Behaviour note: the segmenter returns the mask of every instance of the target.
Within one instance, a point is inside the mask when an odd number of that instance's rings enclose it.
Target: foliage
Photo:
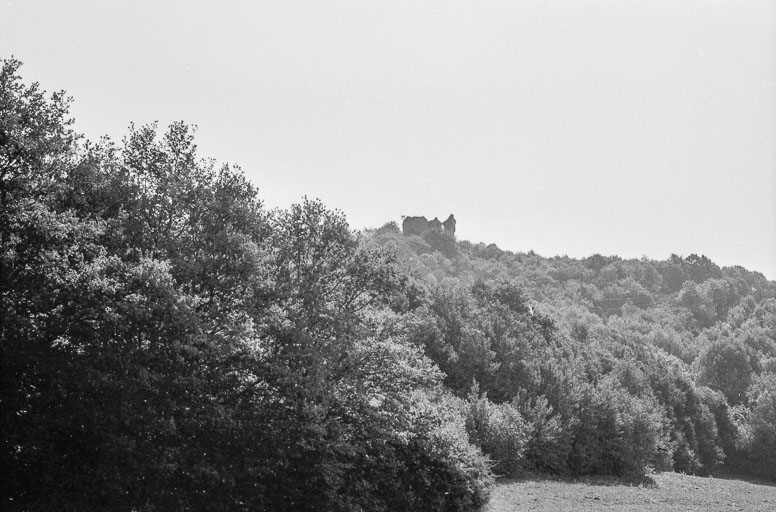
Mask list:
[[[373,234],[379,244],[390,244],[426,285],[425,301],[406,322],[409,337],[445,372],[445,382],[458,396],[465,397],[473,380],[495,405],[514,402],[529,430],[521,467],[559,474],[613,473],[636,476],[652,467],[705,474],[747,455],[740,451],[743,430],[730,419],[730,406],[748,401],[748,383],[775,360],[771,310],[776,284],[739,267],[721,269],[704,256],[671,256],[667,261],[633,260],[595,255],[580,262],[567,257],[543,258],[533,253],[512,253],[491,245],[458,242],[458,252],[450,258],[418,252],[410,237],[384,232]],[[728,364],[725,350],[743,354],[742,364]],[[506,285],[519,300],[506,302],[497,290]],[[480,417],[488,410],[480,402]]]
[[[468,442],[461,414],[431,397],[442,379],[435,365],[405,339],[392,306],[411,302],[412,285],[390,251],[369,244],[350,230],[342,214],[307,199],[285,211],[267,212],[240,170],[197,157],[193,128],[178,122],[161,135],[155,125],[132,127],[121,145],[80,143],[67,118],[68,102],[61,93],[46,99],[36,85],[24,87],[18,74],[19,62],[5,60],[1,77],[0,169],[2,202],[0,344],[4,437],[0,457],[10,476],[2,482],[3,509],[222,510],[471,510],[486,502],[491,475],[486,458]]]
[[[721,339],[709,344],[701,353],[696,361],[698,375],[697,382],[723,393],[731,406],[747,402],[747,391],[752,381],[752,377],[760,371],[759,361],[751,349],[741,342],[734,339]]]
[[[637,480],[652,469],[706,474],[725,464],[765,476],[776,474],[769,456],[776,448],[773,372],[776,368],[776,283],[739,267],[720,268],[704,256],[672,256],[663,262],[596,255],[581,260],[504,251],[495,246],[432,236],[403,236],[395,222],[360,233],[351,230],[343,213],[307,198],[285,210],[268,211],[239,168],[199,158],[192,126],[177,122],[161,133],[155,124],[131,128],[122,142],[85,142],[73,132],[65,94],[44,95],[37,85],[23,85],[17,61],[7,60],[0,76],[0,401],[4,435],[0,457],[10,476],[1,482],[4,509],[121,510],[474,510],[487,500],[493,474],[615,475]]]
[[[493,472],[498,475],[512,476],[519,472],[524,466],[525,449],[528,441],[529,427],[518,410],[510,403],[495,404],[489,401],[485,395],[479,395],[476,384],[470,393],[465,406],[465,414],[466,428],[470,440],[492,458],[494,463]]]
[[[752,401],[752,405],[748,420],[751,435],[750,442],[744,449],[750,456],[749,461],[752,471],[761,476],[776,481],[776,461],[773,456],[776,451],[776,373],[765,373],[755,379],[749,391]]]

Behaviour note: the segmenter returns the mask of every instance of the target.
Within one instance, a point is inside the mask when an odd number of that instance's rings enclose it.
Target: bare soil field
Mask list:
[[[608,510],[627,511],[728,511],[732,510],[776,512],[776,484],[725,478],[704,478],[675,473],[659,473],[652,476],[642,484],[627,485],[612,479],[583,479],[578,481],[541,479],[499,480],[492,493],[490,502],[482,512],[542,511],[604,511]]]

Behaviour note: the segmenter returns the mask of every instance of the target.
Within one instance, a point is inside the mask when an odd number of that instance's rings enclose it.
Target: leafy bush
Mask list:
[[[751,448],[751,457],[754,471],[761,476],[776,480],[776,434],[776,373],[767,373],[756,378],[749,391],[752,406],[749,418],[752,433]]]
[[[603,390],[602,399],[614,406],[616,437],[611,442],[617,455],[612,474],[637,479],[643,477],[650,468],[666,466],[666,462],[660,458],[667,450],[668,445],[667,426],[662,410],[654,398],[633,396],[620,388],[613,387]]]
[[[524,467],[528,470],[553,474],[568,474],[568,458],[571,451],[573,439],[570,428],[575,421],[565,419],[553,409],[545,396],[531,397],[526,393],[521,393],[513,400],[513,404],[525,419],[529,428],[529,434],[524,456],[525,462]]]
[[[515,407],[508,403],[496,404],[491,403],[484,394],[479,396],[475,385],[465,405],[466,430],[470,441],[477,446],[493,460],[493,470],[495,474],[510,476],[518,472],[524,465],[524,456],[530,430],[520,413]]]

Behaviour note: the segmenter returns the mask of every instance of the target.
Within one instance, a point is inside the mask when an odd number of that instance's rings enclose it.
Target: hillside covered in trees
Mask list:
[[[308,198],[285,210],[268,210],[240,169],[199,157],[189,125],[131,127],[123,141],[86,141],[73,132],[68,98],[23,83],[18,60],[4,60],[0,84],[0,389],[3,436],[0,456],[7,475],[1,482],[3,510],[475,510],[486,502],[495,475],[612,475],[636,480],[653,470],[708,474],[722,469],[776,479],[776,283],[740,267],[720,268],[704,256],[672,256],[663,262],[595,255],[581,260],[511,252],[434,233],[404,237],[394,221],[374,230],[353,231],[341,212]]]

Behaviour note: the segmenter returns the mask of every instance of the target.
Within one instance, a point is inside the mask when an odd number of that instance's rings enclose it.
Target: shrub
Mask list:
[[[512,475],[522,468],[524,461],[524,456],[530,429],[518,410],[510,404],[495,404],[490,402],[484,394],[478,397],[476,387],[470,395],[465,410],[465,423],[470,441],[493,459],[493,472],[498,475]]]
[[[526,444],[524,457],[525,461],[524,466],[528,470],[554,474],[564,474],[568,472],[568,457],[572,447],[571,428],[575,422],[564,418],[553,409],[546,397],[542,396],[530,398],[520,395],[512,402],[525,419],[528,425],[528,440]]]
[[[568,460],[569,470],[576,475],[613,475],[635,479],[643,477],[649,468],[660,462],[658,454],[669,446],[662,411],[655,398],[647,396],[633,396],[611,379],[606,379],[597,387],[585,384],[580,390],[578,399],[573,410],[574,416],[572,427],[573,440]]]
[[[751,448],[753,469],[757,475],[776,480],[776,443],[776,373],[768,373],[758,377],[750,388],[749,393],[752,404],[751,414],[749,418],[752,432]]]
[[[635,479],[642,478],[650,467],[666,465],[661,463],[660,454],[667,452],[668,439],[664,417],[658,404],[653,398],[633,397],[619,390],[615,390],[616,418],[616,425],[618,438],[619,460],[615,474]]]

